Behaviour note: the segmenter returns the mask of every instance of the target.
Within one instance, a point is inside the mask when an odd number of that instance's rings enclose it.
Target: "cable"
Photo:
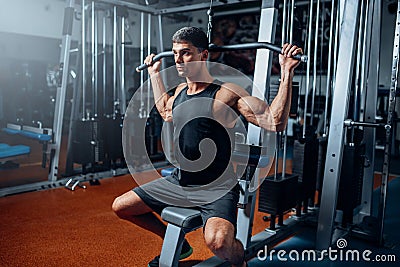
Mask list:
[[[213,0],[211,0],[210,3],[210,7],[208,11],[207,12],[208,17],[207,34],[208,40],[210,44],[212,41],[212,18],[214,14],[213,9],[212,11]]]

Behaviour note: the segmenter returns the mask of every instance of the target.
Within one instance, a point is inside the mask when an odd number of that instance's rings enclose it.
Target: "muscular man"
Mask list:
[[[186,83],[180,84],[171,97],[167,92],[160,74],[160,62],[152,63],[153,54],[148,56],[145,60],[150,74],[157,108],[163,119],[174,124],[174,129],[180,128],[179,135],[174,131],[175,146],[179,146],[181,154],[177,156],[178,163],[182,157],[195,161],[199,154],[199,144],[205,138],[210,138],[216,145],[216,156],[209,166],[200,170],[192,171],[188,168],[180,168],[172,175],[162,179],[166,179],[170,182],[182,186],[201,186],[214,181],[223,174],[236,179],[231,162],[225,160],[230,157],[232,145],[229,140],[230,131],[237,121],[226,111],[227,107],[242,115],[247,121],[268,130],[275,131],[280,131],[284,130],[288,117],[290,106],[292,79],[294,75],[294,70],[300,62],[290,56],[302,53],[302,49],[290,44],[285,44],[279,57],[281,68],[281,82],[278,94],[269,107],[263,100],[249,95],[244,89],[234,83],[223,83],[215,80],[209,72],[205,63],[208,57],[208,40],[205,33],[196,27],[186,27],[177,31],[172,37],[174,58],[178,74],[186,79]],[[236,239],[236,210],[238,199],[238,187],[234,186],[226,194],[211,202],[195,207],[201,211],[204,224],[204,240],[209,249],[217,256],[228,261],[234,266],[246,266],[244,259],[244,248],[240,241]],[[162,202],[147,193],[143,186],[139,186],[115,199],[113,209],[118,216],[154,233],[163,238],[167,227],[152,212],[160,213],[168,204]],[[193,108],[179,109],[178,107],[189,100],[200,99],[211,99],[210,104],[205,104],[199,109]],[[185,241],[182,248],[181,259],[190,256],[192,249],[189,244]],[[150,262],[148,266],[158,266],[159,255]]]

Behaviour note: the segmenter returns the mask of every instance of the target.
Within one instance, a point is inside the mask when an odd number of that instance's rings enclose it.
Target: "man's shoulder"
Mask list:
[[[173,95],[177,96],[182,90],[186,88],[187,84],[186,83],[182,83],[178,85],[175,90],[175,94]]]
[[[220,101],[230,106],[235,106],[240,98],[244,97],[245,96],[249,94],[240,86],[236,84],[232,83],[222,83],[221,86],[220,90],[218,90],[217,95],[216,93],[215,99]]]
[[[220,95],[222,96],[238,98],[248,95],[248,93],[240,86],[234,83],[226,82],[222,83],[221,82],[221,87],[219,91]]]

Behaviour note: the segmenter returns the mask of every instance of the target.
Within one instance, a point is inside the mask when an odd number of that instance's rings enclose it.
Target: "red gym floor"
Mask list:
[[[136,184],[130,175],[124,175],[100,180],[101,185],[92,186],[87,183],[87,189],[77,188],[75,192],[62,188],[26,193],[0,198],[0,266],[139,266],[147,266],[147,262],[159,253],[162,243],[161,239],[128,222],[120,220],[111,210],[111,205],[115,197],[133,188]],[[205,246],[202,236],[202,229],[188,234],[187,238],[194,249],[194,253],[187,259],[181,262],[181,266],[190,266],[213,255]],[[264,214],[256,211],[253,232],[257,233],[268,227],[269,223],[262,220]],[[12,180],[12,171],[1,171],[1,181]],[[291,170],[291,160],[288,160],[287,169]],[[45,180],[47,175],[40,174]],[[27,167],[22,166],[18,172]],[[38,176],[33,173],[28,173],[33,176]]]
[[[75,192],[62,188],[26,193],[0,198],[0,208],[1,212],[0,225],[0,266],[7,266],[146,266],[148,261],[159,254],[162,243],[161,239],[127,222],[121,220],[110,210],[113,199],[136,185],[130,175],[116,177],[100,180],[101,185],[95,186],[88,185],[87,189],[78,188]],[[212,256],[211,252],[205,247],[202,236],[202,229],[188,234],[187,238],[194,248],[194,252],[191,257],[182,262],[180,266],[190,266],[194,263]],[[270,224],[262,221],[262,214],[256,213],[255,218],[254,232],[260,232]]]
[[[74,192],[64,188],[60,188],[43,191],[24,193],[0,198],[0,266],[147,266],[148,261],[159,254],[162,243],[161,239],[132,224],[121,220],[112,212],[111,207],[114,198],[136,186],[133,178],[128,175],[99,180],[102,185],[92,186],[87,183],[87,189],[77,188]],[[0,133],[1,139],[11,144],[23,144],[31,146],[31,153],[28,157],[17,160],[20,168],[12,169],[0,169],[0,188],[42,181],[47,181],[48,168],[41,168],[41,156],[42,146],[37,142],[21,138],[16,139]],[[192,256],[181,262],[181,266],[190,266],[213,255],[205,246],[202,236],[202,229],[196,231],[188,234],[187,238],[194,249]],[[262,220],[262,214],[255,214],[254,233],[264,230],[270,224]],[[291,170],[291,160],[286,166]],[[66,146],[64,141],[62,148],[65,152]],[[65,163],[65,156],[59,162]],[[61,171],[66,167],[60,165]]]

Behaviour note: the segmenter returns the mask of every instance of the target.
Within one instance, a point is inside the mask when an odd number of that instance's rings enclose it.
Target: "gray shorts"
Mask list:
[[[213,202],[194,207],[192,208],[199,210],[201,214],[204,226],[208,219],[212,217],[216,217],[225,219],[229,221],[236,227],[237,204],[239,199],[239,185],[237,185],[226,194]],[[133,189],[133,190],[144,202],[147,205],[156,213],[161,214],[162,210],[167,207],[172,205],[160,201],[154,198],[139,186]],[[176,176],[172,175],[160,178],[168,181],[178,185],[179,182]]]

